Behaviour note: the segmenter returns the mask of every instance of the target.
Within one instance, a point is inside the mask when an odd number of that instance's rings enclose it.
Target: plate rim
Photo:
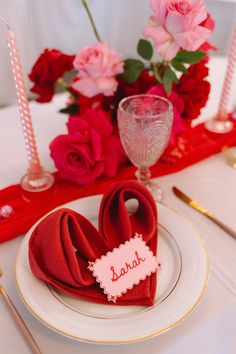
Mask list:
[[[206,267],[206,271],[204,281],[201,290],[197,296],[195,301],[190,308],[181,315],[180,318],[169,325],[161,329],[162,330],[155,331],[147,335],[120,340],[101,340],[82,337],[73,334],[69,334],[56,326],[51,324],[40,316],[27,302],[21,290],[19,285],[19,281],[17,277],[17,266],[19,262],[19,256],[22,245],[25,240],[27,234],[33,230],[39,222],[54,211],[67,205],[78,200],[90,198],[95,197],[99,197],[102,195],[95,195],[91,196],[88,196],[74,200],[59,206],[53,209],[47,213],[42,217],[31,227],[23,238],[18,249],[14,267],[15,279],[16,287],[23,303],[33,316],[48,328],[55,331],[60,334],[64,336],[78,341],[102,345],[107,344],[107,345],[118,344],[133,343],[142,341],[150,339],[158,336],[170,330],[179,324],[186,319],[199,303],[207,287],[208,282],[209,278],[210,267],[209,262],[209,258],[206,245],[203,239],[200,234],[191,222],[172,208],[164,204],[161,204],[164,209],[168,209],[174,213],[186,223],[188,223],[195,232],[195,236],[196,236],[204,251]]]

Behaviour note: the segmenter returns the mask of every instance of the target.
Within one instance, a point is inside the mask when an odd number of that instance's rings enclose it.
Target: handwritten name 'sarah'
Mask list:
[[[139,266],[140,266],[140,264],[146,260],[145,258],[141,258],[138,253],[139,252],[135,251],[135,259],[130,263],[126,262],[124,267],[121,268],[119,272],[116,272],[113,265],[110,268],[112,272],[112,279],[111,277],[112,282],[118,281],[119,279],[125,275],[131,270]]]

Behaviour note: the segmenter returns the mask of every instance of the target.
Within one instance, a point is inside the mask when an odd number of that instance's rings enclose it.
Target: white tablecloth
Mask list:
[[[110,353],[139,354],[236,354],[236,241],[195,211],[186,206],[172,194],[171,189],[174,184],[191,196],[195,198],[229,225],[236,229],[236,190],[235,186],[236,176],[236,171],[227,165],[222,155],[218,154],[175,174],[159,178],[158,181],[164,190],[165,198],[165,203],[193,222],[205,241],[209,252],[211,269],[208,287],[197,308],[181,323],[170,331],[150,340],[133,344],[112,346],[96,345],[78,342],[64,337],[47,328],[32,316],[23,304],[16,289],[14,275],[14,268],[16,253],[23,236],[19,237],[0,245],[0,267],[4,273],[1,281],[30,329],[44,354],[62,354],[66,353],[75,354],[106,354]],[[17,107],[14,106],[0,111],[0,187],[4,187],[10,184],[18,182],[27,169],[24,144]],[[57,135],[66,131],[64,124],[67,117],[56,113],[64,104],[65,95],[58,95],[51,104],[41,105],[32,102],[31,107],[35,130],[42,164],[49,170],[54,170],[53,164],[49,157],[48,144]],[[0,300],[0,354],[26,354],[30,352],[12,319],[4,303]],[[224,73],[225,61],[221,59],[214,59],[211,63],[211,71],[212,91],[209,103],[201,119],[211,116],[215,112]]]

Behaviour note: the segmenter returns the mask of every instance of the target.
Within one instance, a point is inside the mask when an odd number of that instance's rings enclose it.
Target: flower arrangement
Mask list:
[[[69,114],[67,125],[68,134],[56,137],[50,144],[51,155],[62,178],[81,184],[93,183],[100,176],[111,176],[115,174],[119,165],[127,161],[120,143],[116,120],[116,112],[119,101],[126,96],[143,93],[151,93],[166,97],[174,104],[174,122],[169,144],[173,144],[176,135],[182,132],[188,126],[188,122],[197,117],[207,101],[210,89],[210,85],[206,78],[208,74],[207,61],[207,52],[216,48],[207,42],[215,25],[207,11],[204,0],[150,0],[150,6],[152,13],[143,32],[144,38],[140,39],[137,46],[139,59],[130,58],[123,60],[122,55],[102,41],[98,33],[92,16],[85,0],[81,0],[88,15],[97,40],[95,44],[82,48],[77,55],[67,55],[55,49],[47,49],[42,53],[33,67],[29,77],[34,84],[31,91],[38,94],[37,102],[50,102],[56,90],[56,84],[62,86],[69,94],[66,105],[60,112]],[[63,76],[68,71],[74,73],[71,83],[65,83]],[[158,55],[158,60],[153,59]]]

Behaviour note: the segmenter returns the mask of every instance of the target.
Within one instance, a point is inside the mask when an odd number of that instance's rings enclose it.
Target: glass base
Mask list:
[[[53,175],[50,173],[46,171],[42,171],[41,173],[36,175],[30,174],[29,173],[23,176],[21,180],[21,188],[29,192],[40,192],[44,191],[48,189],[53,185],[55,180]]]
[[[163,192],[160,186],[154,182],[150,181],[149,182],[149,183],[145,185],[148,190],[149,190],[152,195],[154,200],[157,202],[162,202],[163,200]]]
[[[205,123],[205,128],[210,131],[215,133],[219,133],[222,134],[230,132],[233,129],[233,125],[234,126],[232,122],[228,120],[223,121],[222,119],[221,121],[216,119],[215,120],[211,120]]]

